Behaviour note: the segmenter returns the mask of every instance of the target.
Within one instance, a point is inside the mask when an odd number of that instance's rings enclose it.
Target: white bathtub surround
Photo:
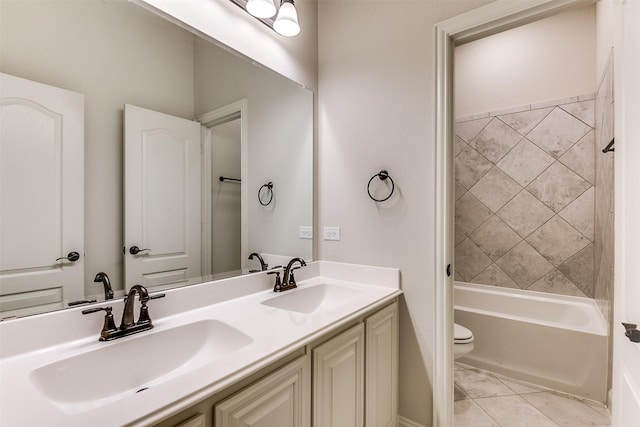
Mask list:
[[[606,322],[594,301],[588,298],[549,294],[468,283],[456,282],[454,296],[455,321],[473,331],[474,337],[474,350],[459,361],[473,366],[502,374],[524,381],[601,402],[605,402],[607,389],[607,351],[608,330]]]
[[[110,342],[97,342],[104,316],[99,313],[81,315],[82,307],[46,314],[0,322],[0,425],[57,425],[76,426],[149,425],[190,406],[265,367],[292,351],[371,310],[384,305],[400,295],[398,269],[362,266],[319,261],[295,272],[299,288],[282,294],[291,295],[325,284],[341,287],[348,296],[323,309],[307,314],[277,308],[262,303],[276,296],[272,291],[274,278],[262,272],[184,288],[165,291],[166,298],[149,301],[149,310],[155,326],[153,330]],[[155,335],[171,335],[175,328],[183,327],[182,331],[203,332],[202,325],[210,325],[215,332],[210,338],[213,343],[223,335],[238,342],[239,348],[218,358],[213,363],[205,357],[198,357],[197,361],[176,369],[160,379],[138,386],[150,388],[141,393],[135,393],[137,387],[114,397],[88,399],[101,393],[100,382],[106,378],[97,365],[93,375],[86,379],[85,398],[66,399],[60,390],[55,390],[56,397],[47,397],[45,390],[37,385],[36,369],[72,357],[80,357],[92,351],[134,342]],[[148,363],[162,368],[162,361],[172,359],[175,339],[167,339],[165,356],[159,353],[153,358],[139,358],[137,353],[129,352],[119,356],[127,362],[127,368],[108,375],[135,375],[136,367]],[[98,305],[113,306],[115,318],[119,320],[123,305],[121,299]],[[107,373],[114,360],[103,360],[103,365]]]
[[[483,117],[458,119],[455,128],[456,231],[455,246],[455,266],[456,280],[560,294],[593,297],[594,185],[595,181],[594,152],[594,95],[590,94],[489,113]]]

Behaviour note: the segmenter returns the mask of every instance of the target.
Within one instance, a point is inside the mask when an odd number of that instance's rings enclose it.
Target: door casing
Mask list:
[[[453,266],[454,216],[453,155],[453,126],[454,122],[453,95],[453,80],[454,50],[455,46],[481,38],[575,8],[582,7],[596,2],[594,0],[500,0],[443,21],[435,25],[436,55],[435,85],[436,89],[436,123],[435,130],[436,152],[436,183],[435,276],[435,348],[433,364],[433,426],[453,425],[454,382],[453,376],[453,271],[447,275],[447,266]]]

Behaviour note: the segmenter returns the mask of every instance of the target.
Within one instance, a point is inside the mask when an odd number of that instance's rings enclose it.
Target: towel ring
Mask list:
[[[386,170],[381,170],[380,172],[372,176],[369,181],[367,185],[367,191],[370,198],[376,202],[382,202],[388,200],[393,194],[395,189],[395,185],[393,180],[390,176]],[[381,199],[377,199],[372,195],[370,190],[370,186],[374,178],[378,177],[382,181],[389,179],[391,183],[391,191],[386,197]]]
[[[273,183],[271,182],[266,183],[268,184],[264,184],[259,188],[258,193],[258,199],[259,203],[263,206],[267,206],[268,205],[272,202],[273,196]],[[265,204],[262,200],[261,195],[262,191],[265,187],[269,192],[269,196],[270,195],[269,199]]]

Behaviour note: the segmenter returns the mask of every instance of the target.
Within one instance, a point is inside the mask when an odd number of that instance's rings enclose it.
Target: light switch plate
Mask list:
[[[340,227],[324,227],[323,230],[323,236],[324,240],[330,240],[339,241],[340,239]]]
[[[302,239],[312,239],[313,237],[313,230],[312,226],[300,226],[299,229],[299,238]]]

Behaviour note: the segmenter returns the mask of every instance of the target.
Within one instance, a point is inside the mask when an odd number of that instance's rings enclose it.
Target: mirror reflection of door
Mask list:
[[[74,92],[0,73],[0,310],[5,317],[64,307],[65,302],[84,298],[84,96]]]
[[[241,229],[241,120],[239,117],[210,127],[211,149],[211,239],[212,243],[211,254],[212,273],[215,277],[221,274],[240,271],[242,264]]]
[[[127,289],[135,284],[141,284],[148,288],[187,283],[188,278],[202,276],[201,259],[201,125],[196,122],[126,104],[125,108],[124,203],[124,245],[125,285]]]

